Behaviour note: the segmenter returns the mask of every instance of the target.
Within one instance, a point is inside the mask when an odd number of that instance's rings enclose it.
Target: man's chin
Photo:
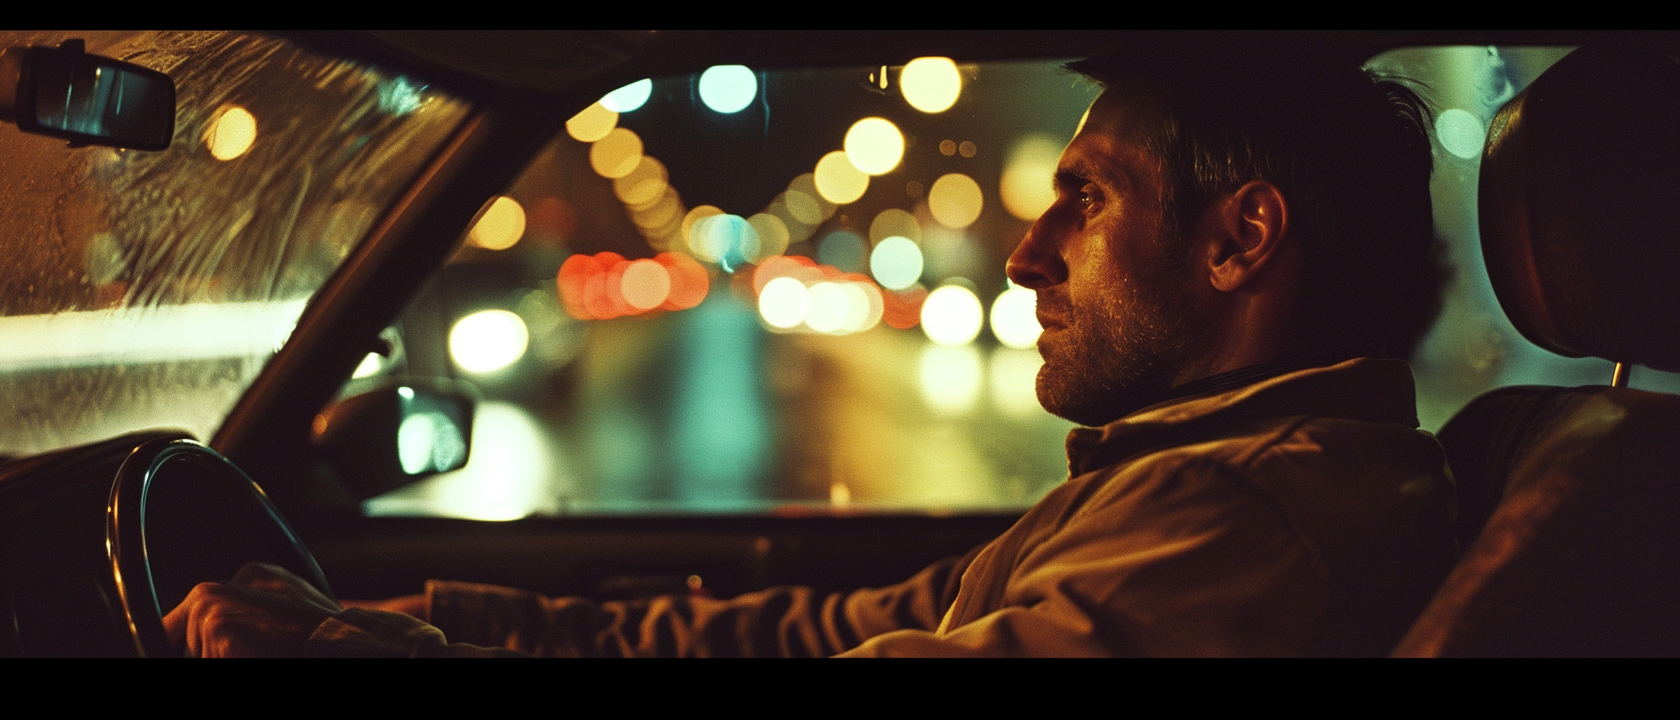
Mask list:
[[[1122,417],[1111,412],[1106,413],[1096,408],[1085,406],[1069,406],[1061,405],[1053,407],[1048,404],[1044,404],[1042,398],[1040,403],[1044,405],[1045,409],[1052,414],[1082,426],[1091,427],[1100,427],[1108,424]]]
[[[1135,383],[1124,388],[1118,388],[1093,381],[1083,382],[1057,374],[1053,365],[1048,360],[1038,374],[1036,389],[1040,404],[1051,414],[1087,427],[1098,427],[1112,422],[1154,403],[1161,394],[1142,390],[1143,383]]]
[[[1037,380],[1037,396],[1044,409],[1054,415],[1081,425],[1094,427],[1104,425],[1118,418],[1109,403],[1098,401],[1097,393],[1081,392],[1066,384],[1058,383],[1054,377],[1047,377],[1046,373],[1051,367],[1047,364],[1041,370]]]

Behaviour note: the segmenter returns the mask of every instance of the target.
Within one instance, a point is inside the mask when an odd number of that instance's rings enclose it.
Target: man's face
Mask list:
[[[1008,276],[1016,283],[1037,291],[1037,316],[1044,329],[1037,346],[1045,362],[1036,380],[1039,399],[1048,411],[1084,425],[1102,425],[1143,406],[1152,396],[1171,387],[1194,354],[1205,345],[1205,324],[1197,321],[1191,294],[1192,274],[1186,244],[1165,235],[1160,166],[1136,141],[1140,126],[1158,115],[1151,106],[1119,99],[1112,90],[1097,101],[1057,165],[1055,202],[1035,223],[1008,261]]]

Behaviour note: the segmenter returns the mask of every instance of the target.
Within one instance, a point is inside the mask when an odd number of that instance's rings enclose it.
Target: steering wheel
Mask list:
[[[123,462],[111,489],[106,514],[107,546],[122,609],[140,657],[178,656],[163,626],[162,617],[181,602],[199,582],[229,580],[247,561],[277,564],[308,581],[329,597],[334,597],[318,565],[262,490],[243,472],[217,452],[195,441],[180,439],[157,439],[140,444]]]

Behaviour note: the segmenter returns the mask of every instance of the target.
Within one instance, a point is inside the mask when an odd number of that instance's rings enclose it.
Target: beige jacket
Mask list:
[[[403,616],[350,609],[321,626],[312,642],[351,654],[450,655],[501,654],[486,646],[550,656],[1067,656],[1386,655],[1451,567],[1455,554],[1448,522],[1450,484],[1440,448],[1431,435],[1417,430],[1410,368],[1402,361],[1362,359],[1278,376],[1239,389],[1177,399],[1149,407],[1101,428],[1075,429],[1068,441],[1071,475],[1002,536],[965,558],[942,561],[895,587],[822,595],[803,588],[774,588],[726,600],[684,596],[599,604],[489,586],[434,582],[428,587],[431,627]]]

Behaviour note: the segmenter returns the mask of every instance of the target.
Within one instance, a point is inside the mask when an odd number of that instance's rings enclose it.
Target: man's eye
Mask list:
[[[1082,210],[1089,212],[1093,212],[1101,205],[1098,196],[1091,188],[1088,187],[1076,193],[1076,202]]]

